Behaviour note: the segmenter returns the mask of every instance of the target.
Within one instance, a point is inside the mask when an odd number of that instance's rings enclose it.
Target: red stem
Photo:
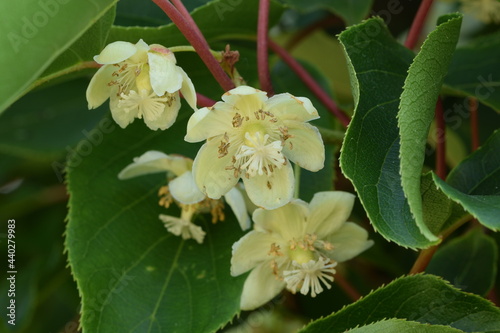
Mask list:
[[[193,30],[198,36],[201,42],[205,43],[205,47],[209,49],[209,47],[208,43],[196,23],[191,16],[189,12],[183,4],[181,0],[171,0],[173,4],[179,12],[190,25],[190,26]]]
[[[294,59],[287,51],[277,44],[270,40],[269,41],[269,46],[275,53],[279,55],[282,59],[297,75],[306,85],[312,92],[328,109],[333,115],[337,117],[342,124],[347,127],[350,121],[349,117],[345,114],[337,107],[335,103],[330,97],[307,71],[301,66],[299,62]]]
[[[209,107],[213,106],[216,102],[213,100],[199,93],[196,93],[197,97],[197,102],[198,106],[203,107]]]
[[[351,299],[354,302],[360,299],[362,296],[342,275],[337,272],[335,275],[335,281],[339,286]]]
[[[259,3],[258,19],[257,34],[257,57],[258,75],[261,89],[267,92],[269,97],[275,94],[274,93],[271,81],[269,68],[268,57],[268,27],[269,5],[270,5],[269,0],[260,0]]]
[[[442,101],[439,97],[436,106],[435,114],[437,131],[436,158],[436,174],[442,179],[446,179],[446,147],[445,124],[443,108]]]
[[[405,46],[410,49],[414,49],[421,33],[424,24],[428,13],[431,6],[434,0],[423,0],[421,3],[416,15],[414,19],[405,42]]]
[[[199,36],[197,32],[199,29],[191,27],[196,25],[192,19],[188,21],[170,1],[166,0],[151,0],[161,8],[178,28],[194,48],[200,57],[225,92],[234,88],[234,84],[221,67],[219,63],[211,53],[208,44],[204,38]]]
[[[478,149],[480,144],[479,138],[478,121],[478,103],[477,99],[473,98],[469,98],[470,112],[470,123],[471,135],[472,147],[472,151],[474,151]]]
[[[430,247],[421,251],[417,259],[414,264],[409,273],[411,275],[423,272],[427,267],[436,251],[437,251],[438,247],[437,245]]]

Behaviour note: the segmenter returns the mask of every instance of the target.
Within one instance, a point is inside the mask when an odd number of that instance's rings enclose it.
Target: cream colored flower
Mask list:
[[[100,54],[94,57],[95,62],[104,65],[96,72],[89,85],[86,93],[89,109],[97,108],[110,98],[110,107],[113,118],[123,129],[136,118],[143,118],[147,126],[153,130],[168,128],[174,123],[181,105],[179,90],[192,108],[196,110],[196,95],[193,84],[183,69],[177,66],[175,56],[169,49],[157,44],[147,45],[142,39],[136,44],[120,41],[114,42],[106,46]]]
[[[209,197],[215,199],[219,198],[233,188],[241,177],[250,198],[257,206],[272,209],[285,205],[291,200],[294,188],[294,179],[291,161],[310,171],[317,171],[324,167],[324,147],[321,136],[316,128],[304,122],[319,118],[318,114],[308,98],[295,97],[287,93],[281,94],[268,98],[265,92],[246,86],[240,86],[229,91],[222,96],[223,102],[217,102],[213,107],[200,109],[193,114],[189,120],[185,141],[192,142],[207,141],[201,148],[194,161],[193,170],[196,184]]]
[[[500,23],[500,1],[496,0],[462,0],[461,10],[462,12],[470,14],[482,22],[487,23]]]
[[[126,179],[142,175],[162,172],[166,173],[169,180],[168,185],[161,188],[159,193],[161,197],[160,201],[160,205],[167,207],[174,201],[181,209],[181,218],[164,215],[160,215],[160,219],[165,223],[168,230],[174,234],[197,239],[203,239],[200,232],[200,228],[191,223],[193,215],[201,213],[212,213],[212,223],[220,220],[224,220],[224,202],[230,206],[238,221],[242,229],[245,230],[249,228],[251,222],[248,216],[243,195],[235,188],[231,189],[224,197],[224,200],[215,200],[208,198],[199,190],[194,182],[193,175],[191,171],[193,163],[191,159],[182,156],[174,155],[168,155],[158,151],[148,151],[141,156],[134,159],[134,162],[122,170],[118,175],[119,179]]]
[[[274,210],[257,209],[253,215],[254,229],[233,245],[231,264],[231,275],[237,276],[251,270],[244,285],[240,305],[243,310],[255,309],[269,301],[285,288],[294,293],[298,291],[305,295],[310,293],[313,298],[326,288],[330,289],[337,263],[348,260],[369,248],[373,243],[364,229],[351,222],[345,222],[351,212],[354,202],[354,197],[350,192],[317,192],[309,204],[297,198],[284,206]]]

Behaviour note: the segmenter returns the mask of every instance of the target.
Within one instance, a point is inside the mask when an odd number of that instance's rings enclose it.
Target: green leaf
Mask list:
[[[448,327],[439,325],[431,325],[402,320],[403,319],[387,319],[371,324],[362,327],[356,328],[347,331],[345,332],[358,333],[411,333],[415,332],[424,333],[458,333],[463,331]]]
[[[426,273],[438,275],[449,281],[456,287],[464,291],[475,293],[481,295],[485,295],[493,286],[496,278],[497,270],[498,248],[494,240],[490,237],[484,234],[481,230],[477,229],[465,235],[452,240],[439,248],[426,269]]]
[[[123,130],[109,120],[107,126],[98,127],[94,130],[101,134],[102,142],[94,144],[88,139],[68,162],[68,187],[70,196],[66,243],[69,261],[82,298],[82,325],[85,332],[212,332],[227,323],[239,310],[239,300],[245,276],[234,278],[230,276],[231,245],[243,234],[234,216],[226,208],[226,220],[214,225],[204,217],[199,221],[207,234],[202,246],[193,240],[184,240],[167,232],[158,218],[159,213],[179,216],[179,209],[173,205],[167,210],[158,205],[157,189],[166,183],[165,175],[152,175],[124,181],[118,180],[117,174],[136,157],[149,150],[157,150],[194,157],[199,145],[186,143],[178,139],[184,136],[187,118],[192,112],[186,108],[181,110],[176,124],[166,131],[151,132],[140,119]]]
[[[93,62],[93,57],[103,49],[108,36],[109,31],[114,21],[116,8],[113,6],[89,29],[74,43],[53,62],[36,81],[35,84],[46,81],[54,77],[60,76],[67,72],[76,70],[76,69],[85,67],[87,62]]]
[[[444,93],[462,96],[470,96],[489,106],[500,113],[500,31],[492,34],[480,37],[468,44],[456,50],[451,63],[448,74],[444,81]]]
[[[257,27],[258,0],[248,0],[242,1],[237,4],[232,0],[216,0],[197,8],[191,13],[193,18],[209,43],[224,40],[231,36],[255,36]],[[168,47],[179,45],[188,45],[188,42],[175,25],[171,23],[160,27],[125,27],[115,26],[111,29],[108,43],[119,40],[123,41],[136,42],[141,38],[148,43],[158,43]],[[270,26],[276,24],[284,9],[282,5],[272,0],[270,7],[269,18]],[[244,20],[240,19],[245,16]]]
[[[348,56],[354,98],[356,105],[353,117],[345,136],[340,158],[340,164],[343,172],[352,182],[373,225],[384,237],[406,247],[416,248],[427,247],[434,243],[422,235],[410,212],[408,204],[403,192],[399,170],[399,134],[396,117],[398,112],[399,98],[402,92],[407,70],[413,58],[413,53],[395,41],[381,19],[375,18],[356,26],[351,27],[338,36]]]
[[[323,9],[329,10],[335,14],[341,17],[346,21],[346,25],[350,25],[358,23],[366,17],[372,5],[373,0],[351,1],[353,0],[338,0],[334,1],[328,0],[311,0],[307,1],[299,0],[285,0],[284,2],[297,9],[305,12],[309,12],[314,10]]]
[[[443,325],[467,332],[497,332],[500,325],[500,310],[488,301],[478,296],[459,291],[444,281],[432,275],[415,275],[397,279],[386,286],[378,289],[362,299],[327,317],[317,320],[299,332],[308,333],[325,332],[340,333],[358,326],[365,325],[383,320],[387,318],[399,318],[432,325]]]
[[[422,214],[426,225],[432,233],[437,235],[456,224],[458,224],[470,219],[470,215],[463,209],[461,205],[448,198],[448,196],[438,189],[433,180],[431,171],[422,176],[421,181],[420,188],[422,204]]]
[[[420,189],[420,181],[425,155],[426,141],[431,123],[434,117],[436,102],[459,36],[462,17],[458,13],[442,17],[441,23],[427,38],[418,54],[409,69],[400,100],[398,118],[398,125],[400,132],[400,170],[403,190],[407,199],[412,214],[419,229],[426,238],[432,241],[439,240],[431,231],[424,221]]]
[[[72,146],[76,145],[79,141],[89,135],[91,131],[102,117],[102,111],[106,106],[96,110],[88,111],[84,92],[89,81],[85,79],[78,79],[58,85],[34,91],[13,104],[3,115],[0,124],[0,152],[8,155],[21,157],[25,159],[49,161],[60,158],[66,151],[70,151]]]
[[[433,175],[434,181],[439,188],[449,197],[460,204],[484,225],[493,230],[500,230],[500,221],[498,218],[500,215],[500,130],[496,130],[492,135],[487,142],[451,171],[445,182],[435,175]]]
[[[7,32],[0,34],[0,65],[3,70],[2,76],[3,80],[0,84],[0,112],[16,100],[43,71],[62,53],[71,45],[104,14],[112,7],[116,0],[91,1],[45,0],[25,0],[27,1],[8,2],[4,1],[0,3],[0,12],[5,13],[0,24],[1,30]]]

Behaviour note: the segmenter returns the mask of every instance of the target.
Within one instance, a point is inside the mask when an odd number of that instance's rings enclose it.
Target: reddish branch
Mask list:
[[[474,151],[479,148],[480,143],[479,140],[478,114],[478,103],[477,99],[473,98],[469,98],[470,114],[470,123],[471,135],[472,147],[472,151]]]
[[[167,15],[191,44],[194,48],[200,57],[225,92],[235,87],[233,83],[223,70],[219,63],[211,53],[207,42],[202,36],[191,17],[189,20],[186,16],[190,16],[186,9],[180,11],[187,12],[183,15],[169,0],[153,0]],[[180,0],[175,2],[179,4]]]
[[[424,271],[428,265],[436,251],[437,251],[438,247],[437,245],[430,247],[421,251],[417,259],[414,264],[409,273],[410,275],[420,273]]]
[[[348,295],[350,299],[354,302],[360,299],[362,296],[342,275],[337,272],[335,275],[335,281],[344,292]]]
[[[427,17],[430,8],[434,0],[423,0],[421,3],[416,15],[414,19],[405,42],[405,46],[410,49],[413,49],[416,45]]]
[[[345,114],[337,107],[335,103],[330,97],[315,80],[288,52],[277,44],[270,40],[269,41],[269,46],[297,75],[320,101],[321,103],[325,105],[332,114],[337,117],[342,124],[347,127],[350,121],[349,117]]]
[[[436,123],[436,136],[437,140],[436,149],[436,173],[441,179],[445,179],[446,177],[446,132],[444,116],[443,107],[441,98],[439,98],[436,105],[435,115]]]
[[[269,7],[269,0],[260,0],[259,3],[258,22],[257,31],[257,55],[258,75],[261,89],[267,92],[269,96],[275,95],[274,93],[271,81],[269,68],[268,57],[268,29]]]
[[[197,105],[201,107],[209,107],[213,106],[216,102],[213,100],[201,94],[197,93],[196,92],[197,98]]]

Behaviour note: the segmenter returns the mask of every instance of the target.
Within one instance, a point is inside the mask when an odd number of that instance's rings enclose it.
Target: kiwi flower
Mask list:
[[[253,214],[254,229],[243,237],[232,246],[231,273],[235,277],[251,270],[245,282],[241,296],[240,307],[244,310],[251,310],[263,305],[285,288],[294,293],[299,292],[305,295],[310,294],[313,298],[324,290],[323,286],[330,289],[333,281],[337,263],[351,259],[372,246],[373,241],[368,240],[368,232],[353,222],[345,222],[350,215],[354,202],[354,195],[346,192],[332,191],[316,193],[309,204],[299,199],[295,199],[286,205],[274,210],[256,209]]]
[[[111,114],[113,118],[123,129],[137,118],[143,118],[146,125],[153,130],[166,129],[174,123],[178,114],[181,104],[179,92],[181,93],[192,108],[196,110],[196,95],[193,84],[182,68],[176,66],[176,59],[173,53],[166,47],[156,44],[148,45],[141,39],[136,44],[120,41],[114,42],[106,46],[100,54],[94,57],[95,61],[103,66],[97,71],[91,80],[86,93],[89,109],[94,109],[101,105],[109,98]]]
[[[222,97],[223,101],[196,111],[189,120],[185,141],[192,142],[206,141],[199,151],[194,161],[193,172],[195,181],[200,190],[210,198],[217,199],[229,191],[241,178],[251,201],[258,206],[268,209],[273,209],[284,205],[292,199],[294,188],[294,174],[290,161],[309,171],[317,171],[323,168],[325,156],[323,141],[316,127],[305,122],[319,118],[318,112],[307,98],[293,96],[287,93],[280,94],[268,98],[265,92],[246,86],[240,86],[225,93]]]
[[[224,201],[231,207],[242,229],[245,230],[249,228],[251,222],[248,216],[243,194],[235,188],[228,191],[223,200],[215,200],[208,198],[196,187],[191,170],[193,160],[179,155],[168,155],[158,151],[148,151],[139,157],[135,158],[133,163],[124,168],[118,175],[118,179],[127,179],[138,176],[156,173],[165,173],[169,179],[168,186],[161,187],[159,192],[160,198],[159,205],[168,208],[173,201],[181,208],[181,217],[176,217],[163,214],[159,214],[159,218],[164,224],[168,231],[185,239],[194,238],[198,243],[202,243],[205,233],[200,227],[192,223],[194,216],[201,213],[212,213],[212,223],[224,219]]]

